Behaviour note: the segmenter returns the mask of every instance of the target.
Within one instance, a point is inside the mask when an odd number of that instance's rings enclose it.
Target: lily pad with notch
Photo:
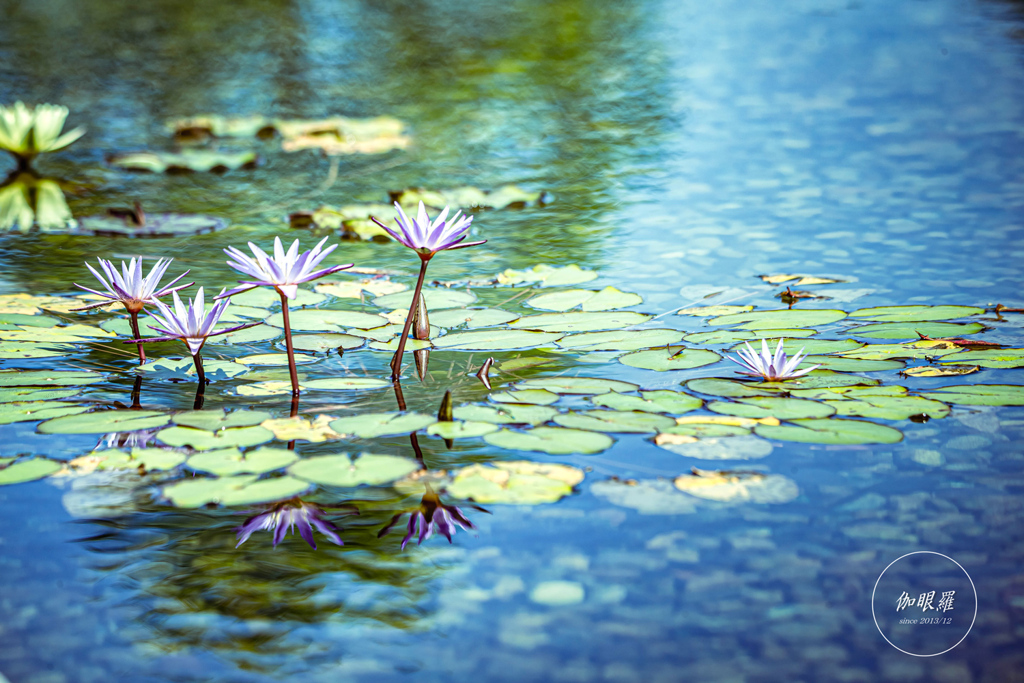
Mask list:
[[[937,388],[921,394],[926,398],[961,405],[994,406],[1024,406],[1024,386],[1014,385],[976,385],[970,386],[958,385]]]
[[[189,214],[163,213],[146,213],[142,225],[136,223],[131,217],[107,214],[80,218],[78,232],[86,232],[97,236],[118,237],[180,237],[210,233],[226,227],[228,223],[225,219],[209,216]]]
[[[324,334],[309,334],[297,335],[293,337],[293,347],[297,350],[311,352],[330,352],[338,349],[349,350],[361,347],[366,343],[366,338],[340,333],[326,333]]]
[[[513,403],[496,407],[473,405],[462,406],[455,409],[453,415],[457,419],[479,422],[489,422],[493,424],[522,424],[534,426],[548,421],[558,413],[556,409],[541,405],[529,405]]]
[[[786,420],[804,418],[821,418],[830,416],[836,413],[836,408],[817,401],[797,398],[779,397],[750,397],[738,399],[734,402],[713,402],[708,404],[707,408],[713,412],[726,415],[753,418],[774,417],[781,420]]]
[[[583,480],[584,474],[580,469],[562,464],[521,461],[471,465],[455,471],[445,487],[447,493],[455,498],[469,500],[482,504],[500,504],[529,505],[555,502],[573,492],[573,488]]]
[[[917,322],[950,320],[984,313],[984,309],[975,307],[952,305],[906,305],[904,306],[889,306],[858,309],[848,315],[852,318],[860,318],[882,322]]]
[[[429,288],[425,287],[422,292],[427,306],[428,312],[437,309],[462,308],[476,301],[476,296],[470,292],[461,290],[442,288]],[[412,295],[408,292],[398,292],[378,297],[372,301],[373,305],[388,309],[408,309],[412,300]]]
[[[665,413],[677,415],[689,412],[700,408],[704,404],[701,399],[682,392],[666,390],[654,390],[652,391],[641,391],[639,396],[617,393],[608,393],[592,397],[591,401],[596,405],[622,411],[640,411],[654,413]]]
[[[711,350],[670,347],[645,350],[627,354],[619,358],[619,362],[627,366],[658,371],[685,370],[706,366],[718,362],[722,357]]]
[[[362,438],[372,438],[412,433],[425,428],[436,422],[434,417],[417,413],[383,412],[385,413],[369,413],[335,419],[331,424],[331,428],[340,434],[349,434]]]
[[[639,305],[643,303],[642,297],[633,293],[623,292],[610,286],[599,291],[576,289],[564,290],[534,297],[526,301],[527,306],[544,310],[563,312],[579,307],[583,311],[593,312],[598,311],[606,311]]]
[[[307,308],[290,312],[290,323],[292,331],[327,332],[341,332],[346,328],[371,329],[388,325],[388,320],[380,315],[341,310]],[[283,328],[283,314],[275,313],[264,320],[265,324],[276,327]]]
[[[459,438],[468,438],[479,437],[496,431],[500,428],[495,423],[484,421],[470,421],[457,420],[453,421],[444,421],[436,422],[427,428],[427,434],[449,440]]]
[[[558,394],[544,389],[533,389],[527,388],[500,392],[496,392],[489,395],[489,400],[499,403],[506,404],[526,404],[542,406],[551,405],[559,400]]]
[[[638,390],[638,385],[617,380],[583,377],[561,377],[531,378],[520,383],[516,389],[543,389],[553,393],[564,394],[591,395],[613,392],[620,393]]]
[[[230,448],[200,452],[187,459],[186,466],[193,470],[205,472],[219,476],[231,476],[241,474],[263,474],[287,467],[299,458],[294,451],[280,448],[264,447],[244,454],[237,448]]]
[[[17,484],[41,479],[57,472],[62,467],[59,462],[42,458],[33,458],[15,462],[0,470],[0,485]]]
[[[169,427],[158,432],[157,437],[164,444],[175,447],[189,446],[195,450],[208,450],[230,448],[243,448],[264,443],[274,438],[274,433],[264,427],[256,426],[235,427],[213,431],[179,426]]]
[[[461,308],[459,309],[444,309],[429,312],[429,319],[432,325],[442,328],[452,328],[465,325],[467,329],[475,329],[500,325],[518,319],[521,315],[495,308],[483,308],[473,309]]]
[[[893,420],[904,420],[916,415],[926,415],[930,418],[943,418],[949,414],[950,409],[948,405],[939,401],[913,396],[878,396],[862,395],[857,398],[846,398],[824,402],[834,407],[838,415]]]
[[[189,479],[166,486],[162,489],[162,495],[174,505],[183,508],[196,508],[214,504],[229,506],[250,505],[286,499],[301,494],[312,487],[309,482],[288,476],[260,479],[257,474],[220,477],[206,477]]]
[[[678,343],[683,336],[680,331],[668,329],[648,329],[646,330],[621,330],[601,332],[591,332],[569,335],[556,342],[560,348],[569,349],[579,352],[612,351],[631,351]]]
[[[729,344],[737,342],[752,341],[765,337],[766,333],[762,332],[733,328],[687,334],[683,340],[689,343],[698,344]],[[808,328],[803,329],[783,328],[781,329],[771,329],[770,334],[773,339],[781,338],[786,339],[806,338],[817,334],[816,330]]]
[[[674,427],[676,421],[670,417],[649,412],[631,411],[596,410],[579,412],[572,411],[554,416],[553,421],[560,426],[575,429],[600,432],[625,433],[651,433]]]
[[[88,371],[66,370],[39,370],[5,369],[0,371],[0,387],[58,386],[75,386],[100,382],[105,378],[102,374]]]
[[[476,351],[498,351],[522,349],[545,345],[560,339],[564,335],[559,332],[543,332],[524,330],[495,329],[453,333],[432,340],[435,348],[453,350]]]
[[[708,321],[709,325],[715,326],[726,325],[739,325],[740,329],[757,330],[770,330],[790,328],[809,328],[834,323],[847,317],[846,311],[827,309],[783,309],[767,311],[755,311],[715,317]]]
[[[100,410],[91,412],[54,418],[38,424],[37,429],[42,434],[98,434],[118,432],[127,432],[144,429],[153,429],[167,424],[171,418],[169,414],[157,411],[137,410]]]
[[[971,334],[975,334],[985,329],[984,325],[976,322],[972,323],[914,322],[885,322],[854,327],[848,330],[849,334],[860,337],[883,339],[919,339],[919,334],[938,338],[945,337],[958,337]]]
[[[362,485],[382,485],[391,483],[421,468],[415,460],[390,455],[364,454],[352,458],[346,454],[319,456],[303,459],[289,467],[288,471],[291,475],[310,482],[327,486],[346,487],[354,487]]]
[[[759,425],[755,428],[755,433],[763,438],[797,442],[839,445],[872,444],[886,444],[897,443],[903,439],[903,434],[897,429],[867,421],[831,418],[812,418],[794,420],[777,426]]]
[[[0,425],[22,422],[46,420],[62,416],[79,414],[90,409],[90,405],[59,401],[41,400],[43,401],[13,402],[0,403]]]
[[[211,431],[217,431],[228,428],[248,426],[255,426],[270,418],[271,414],[267,412],[243,409],[226,413],[222,410],[195,410],[178,413],[172,416],[172,420],[176,425]]]
[[[625,327],[629,327],[648,321],[654,316],[628,311],[604,312],[582,312],[548,313],[521,317],[509,325],[514,328],[552,332],[581,332],[603,330],[618,330]]]
[[[542,452],[550,454],[570,454],[574,453],[589,454],[604,451],[614,443],[613,439],[605,434],[588,431],[558,427],[537,427],[523,431],[504,429],[484,436],[484,440],[490,445],[506,449]]]
[[[507,269],[497,276],[498,284],[507,285],[530,284],[535,286],[546,287],[567,286],[581,284],[597,278],[597,273],[590,270],[583,269],[574,264],[560,267],[550,266],[546,264],[539,264],[528,269],[522,270]]]
[[[1011,368],[1024,367],[1024,348],[1005,348],[1001,349],[966,350],[942,357],[941,364],[970,364],[987,368]]]

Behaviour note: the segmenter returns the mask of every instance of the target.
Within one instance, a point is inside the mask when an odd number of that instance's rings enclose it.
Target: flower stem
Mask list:
[[[428,263],[428,259],[421,259],[421,265],[415,291],[410,306],[399,342],[397,350],[391,362],[392,373],[391,376],[392,381],[397,381],[400,377],[403,357],[406,343],[417,307],[419,303]]]
[[[130,312],[130,325],[135,339],[141,339],[137,316],[138,316],[138,312]],[[143,345],[140,341],[137,345],[140,365],[146,363],[146,356],[144,350]]]
[[[194,364],[201,387],[205,387],[206,383],[207,383],[200,353],[195,353],[193,357]]]
[[[193,410],[202,410],[204,404],[205,396],[205,382],[201,381],[198,385],[194,401]]]
[[[288,300],[284,293],[279,292],[281,299],[284,330],[292,391],[292,396],[298,396],[300,393],[300,389],[297,376],[297,372],[290,326]]]

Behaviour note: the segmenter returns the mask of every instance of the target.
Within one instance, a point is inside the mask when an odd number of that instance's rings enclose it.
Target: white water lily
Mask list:
[[[67,147],[84,135],[86,128],[80,127],[62,134],[61,133],[69,112],[68,108],[60,105],[42,104],[31,108],[20,101],[11,106],[0,106],[0,149],[4,149],[25,162],[39,154],[58,151]]]
[[[289,299],[294,299],[297,294],[298,285],[352,267],[353,264],[339,265],[316,270],[316,267],[339,245],[332,245],[326,249],[321,249],[328,238],[321,240],[313,249],[299,253],[299,240],[295,240],[286,253],[279,237],[275,237],[273,258],[250,241],[248,244],[254,256],[250,257],[234,247],[229,247],[223,251],[233,260],[226,263],[231,267],[255,279],[240,281],[241,286],[218,296],[231,296],[261,286],[272,287]]]
[[[740,349],[738,352],[741,360],[726,356],[732,361],[744,367],[747,371],[740,371],[741,374],[763,378],[767,381],[775,381],[795,378],[806,374],[821,366],[816,365],[797,371],[796,368],[804,357],[803,349],[787,361],[787,356],[783,348],[784,339],[779,339],[774,356],[770,352],[767,340],[761,339],[762,350],[759,356],[747,341],[746,350]]]

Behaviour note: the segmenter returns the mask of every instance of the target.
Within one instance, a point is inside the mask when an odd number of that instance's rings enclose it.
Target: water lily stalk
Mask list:
[[[206,382],[205,375],[202,370],[202,366],[201,357],[197,355],[192,357],[199,377],[199,381],[194,400],[193,410],[202,410],[205,399],[205,392]]]
[[[417,282],[409,312],[406,317],[402,332],[396,352],[392,359],[390,366],[392,370],[391,378],[393,381],[399,379],[401,372],[402,361],[407,340],[413,320],[413,312],[416,308],[421,294],[429,259],[422,259]]]
[[[133,310],[129,309],[130,321],[130,325],[132,333],[136,339],[141,338],[141,335],[138,323],[138,312]],[[140,365],[146,363],[146,357],[143,344],[144,343],[140,342],[136,345],[138,353]]]
[[[296,397],[300,394],[300,389],[297,374],[297,369],[290,325],[288,300],[285,294],[279,290],[282,307],[282,313],[285,337],[286,348],[290,377],[292,388],[292,395]]]

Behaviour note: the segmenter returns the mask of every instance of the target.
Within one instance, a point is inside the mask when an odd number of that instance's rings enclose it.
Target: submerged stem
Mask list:
[[[135,339],[141,339],[141,336],[138,323],[138,313],[134,311],[130,311],[130,325]],[[146,363],[146,357],[142,341],[137,344],[140,365]]]
[[[421,265],[416,286],[400,339],[397,350],[391,362],[392,373],[391,376],[392,381],[397,381],[400,377],[403,357],[406,343],[417,307],[419,303],[428,263],[428,259],[421,259]]]
[[[281,298],[284,330],[292,391],[292,396],[298,396],[300,392],[300,388],[298,382],[294,351],[290,326],[288,300],[285,294],[278,290]]]
[[[193,355],[194,364],[197,374],[199,382],[201,387],[205,387],[207,382],[201,358],[201,354],[197,352],[197,353]]]

